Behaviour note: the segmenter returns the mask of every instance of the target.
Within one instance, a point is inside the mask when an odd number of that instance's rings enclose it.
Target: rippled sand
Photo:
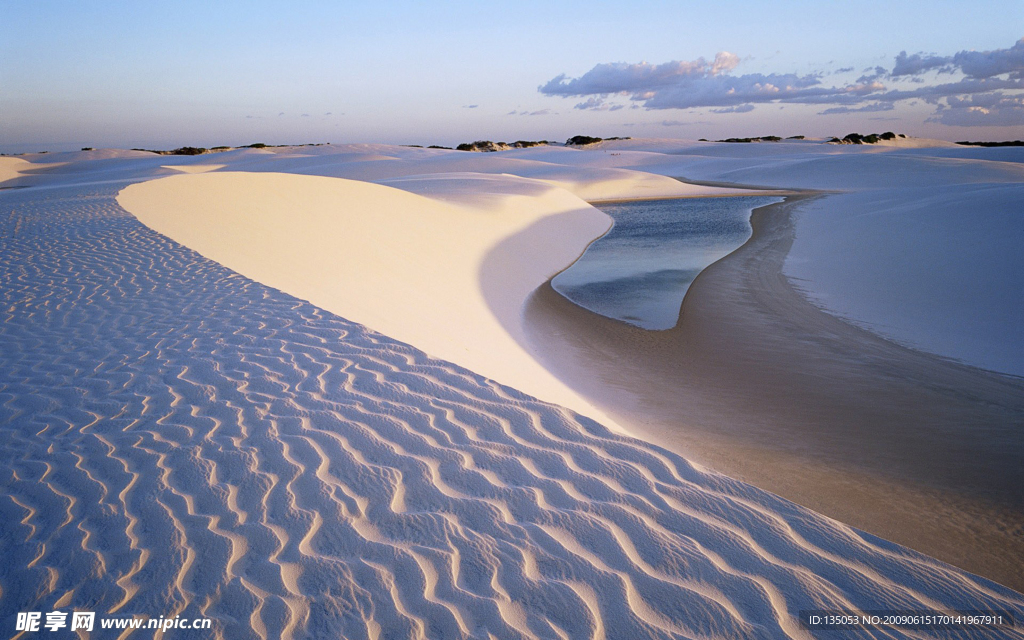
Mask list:
[[[0,628],[11,631],[18,611],[64,608],[123,614],[212,617],[216,637],[545,638],[809,637],[795,619],[801,609],[855,607],[1008,609],[1024,615],[1021,595],[912,551],[857,531],[743,483],[703,470],[663,448],[614,434],[593,420],[525,395],[232,272],[146,228],[115,203],[121,184],[6,190],[0,194],[0,472],[5,489],[0,497]]]

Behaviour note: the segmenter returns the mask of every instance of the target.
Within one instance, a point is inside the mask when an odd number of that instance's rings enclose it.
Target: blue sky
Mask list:
[[[339,2],[61,2],[0,0],[0,152],[108,146],[158,148],[250,143],[375,142],[448,145],[476,139],[564,139],[574,134],[707,138],[774,134],[814,136],[890,130],[928,137],[989,140],[1024,137],[1016,44],[1024,35],[1024,2],[995,2],[617,2],[503,3]],[[802,84],[779,101],[764,93],[765,78]],[[920,72],[892,77],[897,55],[903,51]],[[970,50],[999,53],[980,62],[954,56]],[[921,90],[965,80],[974,82],[931,94]],[[738,90],[751,101],[724,99]]]

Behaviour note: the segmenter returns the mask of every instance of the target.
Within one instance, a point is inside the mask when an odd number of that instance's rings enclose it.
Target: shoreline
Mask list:
[[[858,528],[905,545],[1021,591],[1024,587],[1024,508],[1024,471],[1018,465],[1024,446],[1010,429],[1024,417],[1024,392],[1018,380],[910,349],[831,315],[809,302],[782,273],[782,265],[795,235],[792,214],[803,200],[825,197],[828,192],[802,192],[752,212],[753,235],[743,246],[702,271],[690,286],[675,328],[652,333],[590,312],[561,297],[548,282],[534,293],[524,311],[531,348],[552,372],[637,435],[727,475],[748,482]]]

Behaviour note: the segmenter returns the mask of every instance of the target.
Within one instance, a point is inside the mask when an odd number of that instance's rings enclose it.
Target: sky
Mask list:
[[[778,1],[772,2],[603,2],[599,0],[552,2],[191,2],[0,0],[0,152],[15,153],[97,147],[168,149],[183,146],[372,142],[450,146],[471,140],[563,140],[574,135],[721,139],[765,135],[827,136],[888,131],[949,140],[1024,139],[1024,3],[1019,0],[864,2]]]

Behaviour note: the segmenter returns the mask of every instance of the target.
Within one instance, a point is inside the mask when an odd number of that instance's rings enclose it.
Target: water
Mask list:
[[[574,264],[553,279],[552,286],[561,294],[573,302],[596,313],[650,330],[670,329],[676,325],[682,301],[691,283],[703,269],[741,246],[751,236],[750,213],[754,208],[781,201],[777,196],[728,197],[638,201],[602,205],[598,207],[614,219],[614,225],[608,233],[594,242]]]

